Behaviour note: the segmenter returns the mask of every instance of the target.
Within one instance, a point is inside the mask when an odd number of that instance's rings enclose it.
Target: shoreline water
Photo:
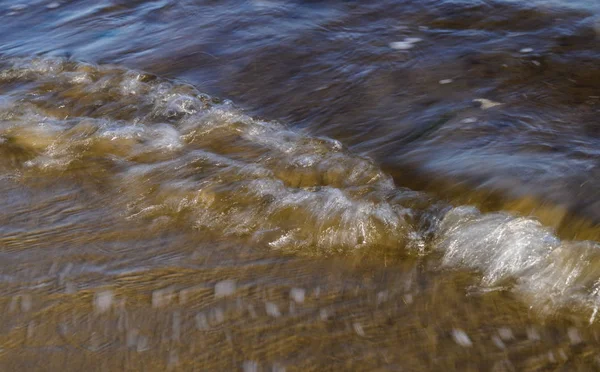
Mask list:
[[[0,196],[0,248],[6,263],[0,270],[4,332],[0,334],[0,364],[7,369],[124,369],[363,370],[392,369],[502,370],[597,369],[597,321],[599,217],[597,163],[600,147],[596,121],[600,85],[594,11],[501,2],[385,1],[377,4],[226,1],[218,4],[165,0],[90,4],[85,2],[25,3],[23,7],[5,7],[0,33]]]

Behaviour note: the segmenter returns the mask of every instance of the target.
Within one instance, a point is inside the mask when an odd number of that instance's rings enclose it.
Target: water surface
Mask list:
[[[596,315],[600,290],[598,172],[600,145],[597,117],[600,90],[598,69],[600,20],[597,6],[587,1],[381,1],[374,4],[349,1],[163,1],[62,1],[0,2],[0,232],[2,325],[0,363],[8,370],[152,369],[211,370],[587,370],[598,368]]]

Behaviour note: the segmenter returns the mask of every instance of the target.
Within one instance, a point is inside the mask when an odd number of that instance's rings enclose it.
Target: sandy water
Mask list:
[[[0,240],[3,319],[0,337],[0,363],[8,370],[314,370],[589,370],[598,368],[596,316],[600,286],[599,238],[597,102],[598,12],[584,2],[563,6],[557,2],[392,1],[369,4],[350,2],[235,1],[221,2],[27,2],[2,4],[0,87]]]

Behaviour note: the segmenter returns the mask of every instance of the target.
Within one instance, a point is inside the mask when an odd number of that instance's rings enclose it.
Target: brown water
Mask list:
[[[600,9],[592,2],[441,1],[317,2],[285,1],[163,1],[42,1],[0,2],[0,243],[1,370],[214,370],[275,371],[582,370],[600,369],[600,332],[595,315],[600,301],[600,207],[598,200],[600,142],[597,119],[600,96]]]

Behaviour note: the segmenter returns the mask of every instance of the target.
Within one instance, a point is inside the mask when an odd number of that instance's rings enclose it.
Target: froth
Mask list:
[[[449,210],[441,222],[437,231],[437,248],[443,252],[443,264],[453,267],[468,267],[482,272],[482,286],[495,287],[516,282],[514,288],[539,309],[550,310],[566,306],[597,309],[600,304],[600,246],[594,242],[580,242],[562,241],[556,237],[550,229],[531,218],[513,216],[503,213],[482,214],[473,207],[460,207]]]
[[[444,251],[443,261],[446,265],[457,266],[461,265],[483,270],[483,282],[488,285],[493,285],[504,279],[521,276],[528,270],[537,265],[561,243],[549,229],[545,228],[538,222],[532,219],[521,217],[516,217],[501,213],[481,214],[473,207],[459,207],[451,210],[447,213],[440,226],[438,233],[440,241],[437,247]]]

